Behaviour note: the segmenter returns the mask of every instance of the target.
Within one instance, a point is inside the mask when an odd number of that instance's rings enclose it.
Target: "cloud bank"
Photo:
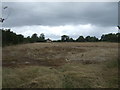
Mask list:
[[[4,9],[2,14],[4,18],[5,16],[6,18],[7,14],[10,14],[7,20],[3,23],[3,27],[8,28],[10,28],[17,33],[24,34],[22,35],[29,36],[27,35],[31,36],[33,33],[37,33],[38,35],[41,33],[43,33],[47,36],[45,37],[49,37],[53,39],[59,39],[61,35],[65,34],[70,36],[74,38],[76,38],[80,35],[87,36],[87,35],[99,37],[104,33],[106,33],[113,32],[113,33],[118,31],[116,27],[118,24],[118,3],[116,2],[6,2],[2,3],[3,7],[8,5],[8,10],[4,11]]]

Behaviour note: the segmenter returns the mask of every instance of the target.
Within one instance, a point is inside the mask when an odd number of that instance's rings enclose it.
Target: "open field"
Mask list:
[[[11,46],[4,47],[2,51],[3,52],[2,56],[3,62],[2,60],[3,70],[2,72],[3,76],[3,88],[55,88],[117,88],[118,86],[118,43],[98,42],[96,43],[36,43],[26,44]]]

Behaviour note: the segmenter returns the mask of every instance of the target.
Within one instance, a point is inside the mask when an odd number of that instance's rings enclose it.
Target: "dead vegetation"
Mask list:
[[[97,43],[37,43],[18,45],[14,46],[10,46],[3,48],[2,52],[3,52],[3,59],[2,63],[3,67],[3,87],[18,87],[23,88],[27,87],[32,88],[107,88],[118,87],[117,80],[118,80],[117,73],[118,48],[118,44],[116,43],[107,43],[99,42]]]

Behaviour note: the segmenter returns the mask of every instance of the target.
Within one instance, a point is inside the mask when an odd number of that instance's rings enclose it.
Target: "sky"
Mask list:
[[[30,36],[35,33],[39,34],[38,35],[38,36],[42,33],[44,33],[46,37],[46,39],[49,38],[53,40],[55,40],[60,39],[62,35],[67,35],[75,39],[82,35],[82,36],[86,37],[87,36],[95,36],[99,39],[102,34],[113,33],[119,32],[116,26],[118,25],[118,3],[116,2],[2,2],[2,7],[4,8],[5,6],[9,7],[5,9],[2,9],[2,16],[5,18],[7,18],[3,24],[1,25],[5,28],[10,28],[10,29],[18,34],[21,34],[25,36],[25,37]]]

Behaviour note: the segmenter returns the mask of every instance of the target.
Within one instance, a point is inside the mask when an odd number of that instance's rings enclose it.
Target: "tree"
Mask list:
[[[38,43],[39,42],[44,42],[45,40],[45,36],[42,32],[39,37]]]
[[[24,36],[20,34],[18,35],[15,33],[11,31],[9,30],[11,29],[4,29],[6,30],[2,29],[2,46],[10,45],[15,44],[23,43],[24,41]]]
[[[75,39],[71,38],[67,41],[72,42],[74,42],[74,40]]]
[[[102,35],[100,40],[103,41],[116,42],[120,41],[119,40],[119,37],[118,36],[120,35],[116,34],[109,33],[109,34]]]
[[[94,35],[94,37],[90,37],[90,41],[93,42],[97,42],[98,41],[98,37],[97,39]]]
[[[18,43],[23,43],[24,39],[24,36],[20,34],[18,35],[17,36]]]
[[[90,42],[96,42],[100,40],[94,36],[94,37],[87,36],[85,39],[85,41]]]
[[[32,42],[30,36],[26,37],[28,38],[24,38],[24,42],[27,43],[31,43]]]
[[[90,42],[90,38],[91,40],[90,36],[87,36],[85,39],[85,41]]]
[[[105,35],[102,35],[100,41],[105,41]]]
[[[85,40],[83,36],[79,36],[78,39],[75,40],[78,42],[84,42]]]
[[[61,41],[66,42],[70,41],[69,40],[69,36],[65,35],[61,36]]]
[[[116,33],[117,41],[120,42],[120,33]]]
[[[31,40],[32,44],[33,42],[37,42],[38,41],[38,37],[36,33],[35,33],[31,36]]]

